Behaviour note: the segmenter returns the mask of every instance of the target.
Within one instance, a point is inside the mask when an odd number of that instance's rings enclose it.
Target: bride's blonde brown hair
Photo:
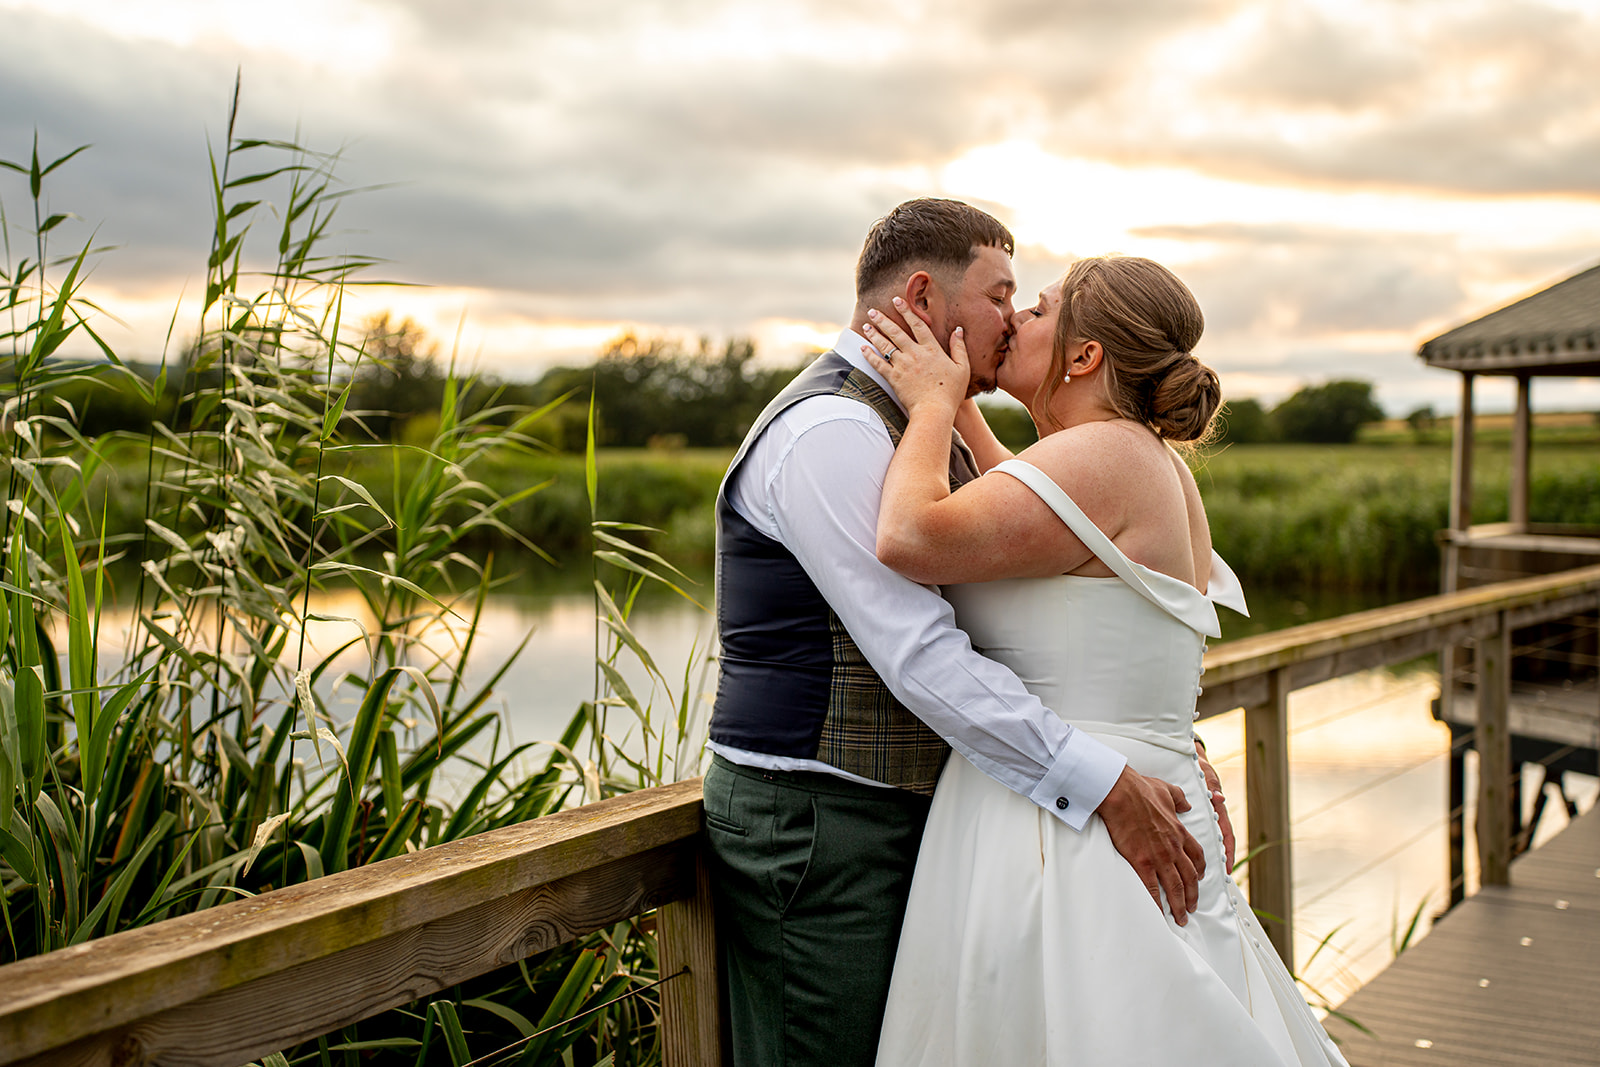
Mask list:
[[[1050,373],[1040,387],[1040,410],[1047,410],[1050,399],[1067,374],[1069,345],[1074,341],[1097,341],[1102,347],[1107,399],[1119,416],[1148,425],[1165,440],[1177,443],[1203,441],[1222,399],[1218,376],[1191,353],[1203,334],[1204,318],[1198,303],[1186,285],[1162,265],[1139,257],[1110,256],[1080,260],[1069,269],[1063,281]]]

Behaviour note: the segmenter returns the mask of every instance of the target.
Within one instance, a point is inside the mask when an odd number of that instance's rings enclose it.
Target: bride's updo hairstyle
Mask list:
[[[1062,305],[1059,313],[1050,374],[1041,386],[1046,404],[1067,373],[1069,342],[1093,340],[1102,346],[1107,399],[1119,416],[1145,424],[1170,443],[1185,443],[1205,440],[1221,400],[1219,377],[1191,353],[1203,333],[1204,319],[1198,303],[1186,285],[1163,266],[1145,258],[1114,256],[1080,260],[1069,269],[1062,283]]]

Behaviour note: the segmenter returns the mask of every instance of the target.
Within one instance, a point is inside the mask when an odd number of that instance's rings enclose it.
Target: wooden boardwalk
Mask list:
[[[1543,846],[1524,855],[1511,866],[1511,887],[1487,887],[1448,913],[1424,938],[1339,1008],[1374,1032],[1371,1037],[1331,1017],[1325,1023],[1354,1067],[1533,1065],[1600,1065],[1600,830],[1599,804]]]

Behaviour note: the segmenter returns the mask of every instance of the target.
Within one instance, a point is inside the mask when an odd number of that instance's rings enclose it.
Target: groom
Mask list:
[[[876,519],[884,476],[907,419],[885,383],[859,355],[868,308],[889,312],[897,295],[947,344],[952,329],[963,326],[975,392],[990,390],[1007,345],[1013,308],[1012,235],[997,219],[958,201],[923,199],[903,203],[870,229],[857,266],[857,301],[850,328],[771,403],[753,426],[729,469],[717,501],[720,676],[708,747],[714,755],[704,781],[705,820],[736,1065],[871,1065],[913,868],[935,781],[952,746],[983,771],[1077,831],[1098,811],[1116,846],[1152,892],[1164,890],[1176,916],[1193,907],[1204,857],[1175,814],[1188,808],[1179,789],[1135,773],[1114,750],[1070,726],[1030,694],[1009,670],[973,651],[938,592],[899,576],[875,558]],[[951,444],[951,488],[979,473],[958,437]]]

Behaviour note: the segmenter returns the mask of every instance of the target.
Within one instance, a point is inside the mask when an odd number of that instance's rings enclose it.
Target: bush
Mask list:
[[[1278,437],[1283,441],[1319,444],[1348,444],[1354,441],[1361,425],[1383,419],[1385,414],[1372,397],[1372,383],[1352,380],[1341,380],[1303,388],[1275,408],[1272,414]]]

